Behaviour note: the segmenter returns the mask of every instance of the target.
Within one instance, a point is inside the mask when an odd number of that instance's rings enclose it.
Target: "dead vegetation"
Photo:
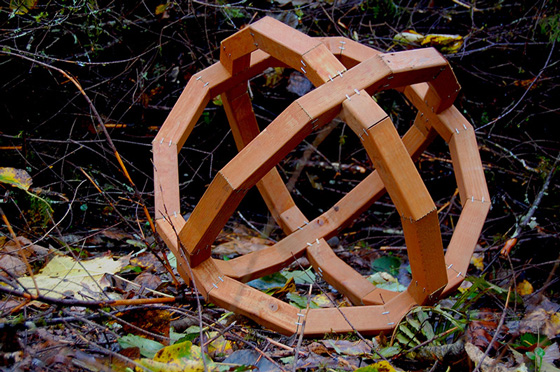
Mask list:
[[[351,370],[368,365],[369,370],[525,370],[556,371],[559,357],[557,344],[560,325],[558,290],[558,140],[554,128],[558,118],[558,50],[560,10],[550,1],[343,1],[142,2],[135,4],[96,1],[44,2],[4,0],[0,9],[1,120],[0,125],[0,183],[2,218],[0,233],[0,366],[7,370],[146,370],[233,369],[256,364],[260,370]],[[366,337],[356,334],[327,336],[313,341],[281,336],[205,302],[176,275],[174,259],[152,229],[153,186],[150,143],[191,75],[217,61],[220,41],[243,26],[266,15],[274,16],[312,36],[345,36],[382,51],[435,46],[449,60],[463,89],[455,104],[475,127],[493,206],[473,258],[468,283],[462,291],[431,308],[417,308],[404,318],[394,334]],[[365,153],[346,126],[340,123],[298,147],[279,168],[300,207],[312,218],[358,183],[373,168]],[[408,284],[406,252],[399,219],[389,199],[383,199],[330,243],[340,257],[377,283],[397,290]],[[198,201],[208,183],[236,151],[218,98],[205,111],[193,135],[197,139],[180,153],[182,209],[187,215]],[[229,258],[268,246],[282,237],[279,228],[271,223],[259,195],[250,193],[215,243],[214,254]],[[298,262],[289,270],[257,281],[252,285],[298,306],[348,306],[348,301],[318,280],[305,262]],[[443,240],[450,238],[460,210],[447,149],[443,143],[435,143],[417,164],[438,208]],[[309,86],[291,70],[274,69],[251,81],[254,110],[263,127]],[[402,133],[410,124],[412,112],[401,95],[387,92],[375,97]],[[308,296],[310,283],[316,289]],[[212,359],[201,358],[201,350]]]

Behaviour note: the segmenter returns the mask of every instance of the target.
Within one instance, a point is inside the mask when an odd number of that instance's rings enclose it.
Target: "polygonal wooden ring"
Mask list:
[[[186,280],[191,279],[208,301],[247,316],[266,326],[286,334],[297,332],[305,321],[304,334],[308,336],[356,330],[365,333],[389,331],[412,306],[432,303],[461,284],[490,206],[490,202],[473,128],[452,104],[459,90],[454,74],[445,60],[434,48],[383,54],[344,38],[311,38],[271,18],[266,17],[224,40],[221,45],[220,62],[198,73],[191,79],[153,142],[156,216],[158,231],[177,258],[179,274]],[[309,134],[337,116],[341,117],[360,138],[376,169],[330,209],[312,221],[308,220],[295,204],[275,167],[287,154]],[[387,190],[401,217],[413,280],[405,292],[397,293],[377,288],[335,255],[326,241],[378,199]],[[239,152],[216,176],[186,222],[181,215],[177,155],[210,99],[220,93]],[[288,236],[272,247],[227,261],[211,258],[211,245],[248,190],[256,184],[272,215]],[[242,283],[277,271],[305,254],[319,275],[350,299],[355,306],[343,308],[300,310]],[[445,255],[435,205],[413,163],[438,133],[449,145],[463,209]],[[248,80],[271,66],[287,66],[303,72],[317,88],[294,102],[263,131],[259,131],[247,91]],[[389,118],[370,96],[385,89],[401,90],[418,111],[416,119],[406,134],[400,138]]]

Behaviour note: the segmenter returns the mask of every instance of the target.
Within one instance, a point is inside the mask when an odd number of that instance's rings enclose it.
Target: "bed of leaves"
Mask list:
[[[552,1],[454,0],[239,1],[138,2],[9,0],[0,2],[0,209],[0,368],[7,370],[162,371],[217,370],[296,370],[557,371],[559,366],[558,336],[560,328],[558,209],[559,193],[557,170],[560,145],[555,128],[558,121],[560,8]],[[469,277],[458,293],[430,307],[415,307],[399,324],[394,333],[372,337],[358,334],[331,335],[299,342],[298,336],[281,336],[205,301],[177,275],[174,258],[153,230],[151,222],[153,189],[150,143],[191,75],[219,60],[219,41],[264,15],[273,16],[311,36],[344,36],[384,52],[434,46],[449,60],[463,89],[455,104],[475,127],[493,205],[473,257]],[[373,167],[345,124],[336,122],[297,147],[279,167],[300,208],[312,218],[356,185]],[[389,198],[383,198],[329,243],[338,255],[375,284],[395,291],[405,289],[410,279],[402,228]],[[180,156],[182,211],[188,215],[215,174],[236,152],[218,96],[205,111]],[[257,194],[251,190],[212,248],[215,255],[227,259],[266,247],[283,238]],[[350,306],[348,300],[321,282],[303,259],[281,272],[249,284],[298,307]],[[448,242],[461,209],[447,147],[437,140],[420,158],[417,165],[439,209],[443,240]],[[287,105],[311,88],[302,75],[287,69],[272,69],[250,81],[254,110],[263,128]],[[385,91],[375,97],[402,133],[415,115],[400,94]]]

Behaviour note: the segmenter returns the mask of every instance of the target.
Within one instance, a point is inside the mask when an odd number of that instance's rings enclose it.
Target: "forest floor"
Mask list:
[[[553,1],[457,0],[238,1],[135,2],[4,0],[0,5],[0,197],[0,369],[8,371],[247,370],[273,371],[288,370],[449,371],[559,371],[560,285],[557,268],[560,262],[558,165],[560,146],[558,135],[560,80],[560,7]],[[479,238],[465,282],[457,292],[431,306],[416,307],[400,321],[392,333],[371,336],[354,332],[300,340],[299,333],[287,337],[208,302],[177,273],[177,261],[153,228],[154,188],[151,143],[186,85],[195,74],[219,61],[220,41],[267,14],[312,37],[343,36],[382,52],[434,47],[449,61],[461,86],[455,105],[474,127],[492,205]],[[303,141],[277,166],[295,201],[309,219],[315,218],[359,183],[374,168],[360,142],[343,122],[337,121]],[[382,288],[404,290],[411,279],[401,221],[389,196],[384,196],[329,242],[337,256]],[[179,155],[181,213],[187,218],[218,171],[238,152],[219,96],[208,104]],[[250,190],[211,248],[215,257],[229,259],[271,246],[285,237],[256,191]],[[299,260],[280,272],[255,280],[250,285],[300,308],[351,306],[348,300],[318,277],[306,260]],[[444,246],[448,244],[462,210],[448,147],[439,137],[418,159],[416,165],[437,207]],[[288,68],[273,68],[250,80],[253,108],[262,129],[274,120],[288,105],[313,88],[301,73]],[[402,94],[392,90],[375,94],[376,101],[388,113],[401,135],[409,128],[416,114]]]

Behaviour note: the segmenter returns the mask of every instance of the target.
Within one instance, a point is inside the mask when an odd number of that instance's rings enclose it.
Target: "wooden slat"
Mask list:
[[[180,200],[179,183],[177,149],[176,145],[155,141],[152,145],[154,168],[154,186],[155,208],[155,216],[157,220],[164,216],[172,216],[176,214],[180,214]]]
[[[245,194],[246,190],[241,190],[233,186],[222,172],[219,172],[214,179],[191,214],[185,225],[180,232],[179,236],[182,243],[188,251],[191,267],[195,267],[203,261],[209,258],[211,254],[211,245],[215,240],[217,236],[233,213]]]
[[[478,200],[468,201],[464,206],[450,242],[445,257],[448,279],[448,284],[441,295],[446,295],[455,290],[464,280],[473,253],[480,236],[481,231],[490,208],[490,200],[483,202]]]
[[[253,288],[225,276],[220,271],[212,259],[208,259],[193,269],[194,275],[196,279],[197,288],[208,300],[217,305],[248,317],[260,323],[265,326],[282,333],[291,335],[295,332],[297,319],[298,309],[282,301],[267,295]]]
[[[205,108],[210,98],[210,94],[209,85],[202,79],[191,78],[166,119],[162,127],[154,139],[153,143],[165,143],[175,145],[178,152],[192,131]]]
[[[220,47],[220,64],[228,71],[230,75],[236,75],[249,67],[250,63],[250,53],[257,49],[254,43],[254,40],[251,34],[250,28],[246,28],[230,36],[222,41]]]
[[[160,219],[156,220],[156,228],[158,233],[162,238],[167,246],[175,256],[177,261],[177,269],[179,274],[187,285],[189,284],[191,279],[189,270],[188,269],[188,263],[186,257],[187,253],[183,251],[179,241],[178,232],[181,230],[185,223],[184,219],[180,215],[177,217],[171,217],[164,219]]]
[[[472,127],[465,125],[464,129],[453,135],[449,144],[450,153],[462,203],[464,205],[473,199],[483,201],[489,201],[489,195],[474,131]]]
[[[361,139],[372,161],[379,172],[384,184],[401,216],[414,220],[419,220],[435,208],[433,201],[393,124],[388,116],[366,92],[354,95],[351,100],[346,100],[343,104],[344,111],[343,116],[352,129]]]
[[[253,186],[271,169],[311,132],[312,128],[310,124],[311,118],[303,111],[299,105],[295,101],[271,123],[253,140],[222,169],[223,174],[235,189],[242,189],[246,190]]]
[[[305,68],[301,61],[304,54],[320,44],[320,41],[312,38],[270,17],[265,17],[250,26],[251,31],[257,48],[266,52],[277,59],[285,63],[289,66],[301,72],[301,68]]]
[[[377,288],[374,285],[338,257],[329,246],[324,239],[320,239],[318,244],[313,244],[307,248],[307,253],[309,260],[317,272],[331,285],[341,293],[348,297],[353,304],[358,305],[363,305],[362,299]],[[377,289],[385,294],[387,299],[391,298],[392,292],[384,290]]]
[[[401,218],[407,248],[407,252],[410,263],[412,276],[412,281],[407,290],[420,306],[433,303],[437,298],[447,283],[447,278],[441,234],[436,210],[434,210],[419,220],[413,220],[405,218]]]
[[[251,101],[246,88],[246,82],[229,91],[222,95],[222,100],[232,131],[238,150],[241,150],[257,136],[260,132],[252,107]],[[290,222],[284,219],[283,215],[288,210],[293,210],[292,214],[296,212],[299,221],[307,220],[301,211],[296,206],[283,181],[276,168],[273,168],[256,184],[271,213],[277,222],[286,233],[291,233],[298,226],[292,226]],[[235,98],[230,99],[231,95]]]
[[[405,291],[393,299],[389,301],[384,305],[372,306],[347,307],[339,308],[313,309],[309,310],[306,321],[306,325],[304,334],[307,336],[319,336],[328,333],[337,333],[342,334],[352,332],[357,329],[361,334],[369,335],[378,334],[381,332],[388,333],[397,325],[402,318],[412,307],[416,305],[413,299]]]
[[[301,60],[304,65],[302,71],[311,82],[316,86],[318,86],[324,83],[346,71],[346,67],[333,56],[325,45],[320,44],[303,54]]]

